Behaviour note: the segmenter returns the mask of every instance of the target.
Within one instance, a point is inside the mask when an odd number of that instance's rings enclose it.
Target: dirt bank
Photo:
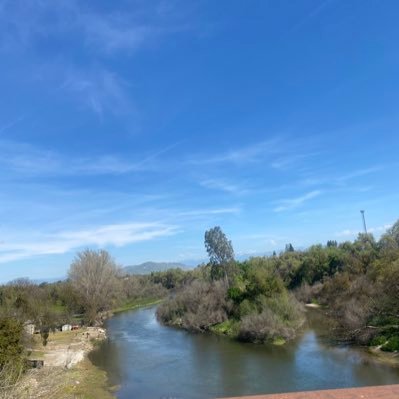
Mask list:
[[[100,341],[106,338],[106,333],[104,329],[96,327],[90,327],[74,331],[58,332],[50,334],[47,345],[43,346],[40,342],[39,337],[35,335],[30,356],[31,359],[42,359],[44,362],[44,367],[63,367],[69,369],[84,359],[85,355],[92,350],[96,341]]]
[[[30,370],[22,379],[14,391],[6,397],[10,399],[46,399],[57,398],[74,399],[81,398],[110,399],[114,398],[107,384],[107,376],[105,372],[95,367],[86,356],[94,347],[96,343],[106,338],[106,333],[104,329],[96,327],[81,329],[81,330],[51,333],[45,347],[40,341],[40,336],[33,336],[29,356],[30,360],[44,360],[44,368]]]

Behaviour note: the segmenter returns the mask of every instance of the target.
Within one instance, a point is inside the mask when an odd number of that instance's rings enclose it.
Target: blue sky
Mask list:
[[[253,254],[282,249],[288,241],[298,248],[330,239],[341,241],[354,238],[361,229],[360,209],[365,209],[369,228],[377,236],[398,218],[399,126],[399,51],[398,2],[369,0],[155,1],[0,0],[0,280],[5,281],[18,277],[49,278],[64,276],[76,251],[85,248],[107,248],[120,264],[133,264],[148,260],[179,261],[204,258],[203,233],[208,228],[219,224],[233,242],[236,254]]]

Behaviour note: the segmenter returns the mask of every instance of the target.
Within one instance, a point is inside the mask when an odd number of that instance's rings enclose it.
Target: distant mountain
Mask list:
[[[158,271],[163,271],[174,268],[179,268],[187,270],[193,268],[182,263],[166,262],[146,262],[138,265],[125,266],[122,270],[128,274],[141,274],[139,275],[147,274]]]
[[[30,280],[32,281],[36,284],[49,283],[49,284],[61,281],[65,281],[66,279],[65,275],[64,277],[50,278],[36,279]]]

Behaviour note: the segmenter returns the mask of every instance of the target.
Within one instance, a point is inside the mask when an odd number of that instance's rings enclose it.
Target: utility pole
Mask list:
[[[367,233],[368,235],[367,230],[365,218],[365,211],[363,210],[360,211],[362,215],[363,226],[364,228],[364,232],[367,236]]]

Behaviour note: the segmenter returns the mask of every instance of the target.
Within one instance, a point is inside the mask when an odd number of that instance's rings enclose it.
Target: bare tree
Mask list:
[[[113,259],[107,251],[103,250],[96,251],[87,249],[77,254],[69,270],[69,277],[73,287],[81,299],[86,315],[87,319],[91,324],[95,322],[98,312],[109,309],[112,304],[113,299],[116,298],[119,286],[119,282],[118,278],[119,270]]]

